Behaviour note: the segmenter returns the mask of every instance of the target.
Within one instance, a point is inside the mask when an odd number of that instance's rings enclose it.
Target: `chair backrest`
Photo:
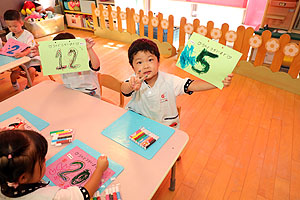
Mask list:
[[[124,97],[121,91],[121,86],[122,82],[111,75],[98,73],[98,79],[100,87],[101,99],[110,103],[114,103],[112,101],[102,96],[102,87],[105,87],[115,91],[119,93],[120,95],[120,100],[119,107],[123,107],[124,105]]]

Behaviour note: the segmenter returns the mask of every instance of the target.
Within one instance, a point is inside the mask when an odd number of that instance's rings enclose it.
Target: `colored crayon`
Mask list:
[[[156,140],[154,139],[152,140],[151,140],[150,144],[147,146],[146,147],[147,150]]]
[[[133,137],[131,138],[135,140],[136,140],[136,138],[140,136],[140,135],[144,133],[142,130],[141,132],[140,132],[136,135]]]
[[[117,199],[120,200],[121,200],[121,197],[119,189],[119,185],[117,183],[116,187]]]
[[[66,129],[64,130],[52,131],[51,130],[50,135],[56,133],[56,134],[66,132],[70,132],[73,130],[71,129]]]
[[[143,138],[147,136],[148,135],[144,134],[135,141],[139,143]]]
[[[113,200],[117,200],[118,199],[117,196],[115,187],[112,187]]]
[[[105,192],[106,196],[105,194],[105,199],[108,200],[110,200],[109,195],[108,189],[106,189]]]
[[[144,138],[139,141],[139,144],[141,144],[141,143],[149,138],[149,135],[146,135]]]
[[[134,134],[130,135],[131,138],[135,136],[139,133],[141,132],[140,128],[139,130],[137,130]]]
[[[139,141],[137,140],[142,137],[142,136],[146,134],[143,132],[135,138],[134,139],[135,141]]]

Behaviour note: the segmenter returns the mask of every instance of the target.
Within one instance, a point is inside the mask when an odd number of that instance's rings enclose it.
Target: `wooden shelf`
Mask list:
[[[65,13],[80,14],[83,15],[91,15],[93,14],[87,13],[85,13],[78,11],[64,10]]]
[[[109,5],[115,5],[115,4],[114,0],[104,1],[97,0],[98,5],[100,2],[100,4]]]

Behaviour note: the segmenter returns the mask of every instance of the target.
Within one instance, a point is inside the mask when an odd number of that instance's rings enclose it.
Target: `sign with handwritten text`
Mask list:
[[[0,128],[6,128],[12,130],[18,128],[20,123],[22,123],[24,125],[24,129],[27,130],[32,130],[38,132],[40,131],[34,126],[20,114],[16,114],[16,115],[5,120],[1,122],[0,123]]]
[[[66,188],[70,186],[83,186],[89,179],[95,170],[97,165],[97,159],[90,155],[79,147],[76,146],[47,167],[45,175],[56,185],[62,188]],[[104,172],[102,176],[102,180],[99,187],[113,176],[116,173],[112,169],[108,168]]]
[[[188,72],[193,75],[202,79],[214,85],[220,89],[222,89],[223,85],[222,81],[224,80],[226,76],[232,72],[239,60],[242,55],[241,53],[208,38],[201,35],[197,33],[193,33],[188,41],[177,62],[176,65],[180,68]]]
[[[43,41],[39,42],[39,50],[42,68],[44,75],[51,75],[68,73],[75,72],[80,72],[89,70],[89,64],[88,54],[86,46],[86,41],[83,39],[71,39],[67,40]]]
[[[2,49],[1,48],[0,54],[8,56],[15,56],[16,53],[20,53],[21,52],[25,49],[28,48],[28,45],[24,43],[18,41],[14,39],[10,38],[5,44]]]

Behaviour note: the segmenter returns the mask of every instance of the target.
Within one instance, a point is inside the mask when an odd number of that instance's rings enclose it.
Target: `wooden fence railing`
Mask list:
[[[254,33],[254,29],[250,27],[239,26],[235,31],[230,29],[227,23],[222,24],[221,28],[215,28],[212,21],[207,22],[206,26],[200,24],[200,19],[194,19],[192,23],[187,23],[186,17],[182,17],[180,22],[179,33],[179,46],[177,50],[178,54],[180,54],[186,43],[187,36],[195,32],[214,40],[224,45],[231,43],[232,48],[242,53],[239,65],[236,67],[235,72],[295,93],[300,94],[300,81],[299,77],[300,65],[300,49],[298,44],[290,41],[290,36],[284,33],[279,39],[271,38],[271,31],[264,31],[261,36]],[[95,31],[95,35],[114,40],[130,43],[136,39],[142,37],[147,37],[154,40],[158,46],[162,55],[169,57],[176,55],[176,50],[173,45],[174,33],[174,17],[170,14],[166,20],[160,12],[156,17],[150,10],[147,16],[142,9],[137,14],[133,8],[127,8],[124,13],[118,6],[116,10],[112,10],[111,6],[104,8],[102,4],[98,4],[98,9],[93,3],[92,7]],[[284,59],[288,57],[292,61],[287,72],[279,72]],[[270,66],[262,66],[267,53],[274,53],[274,57]],[[257,48],[257,53],[253,64],[247,61],[249,56],[249,51]],[[98,25],[97,17],[101,23]],[[125,22],[127,27],[122,27]],[[164,41],[165,35],[167,39]]]

